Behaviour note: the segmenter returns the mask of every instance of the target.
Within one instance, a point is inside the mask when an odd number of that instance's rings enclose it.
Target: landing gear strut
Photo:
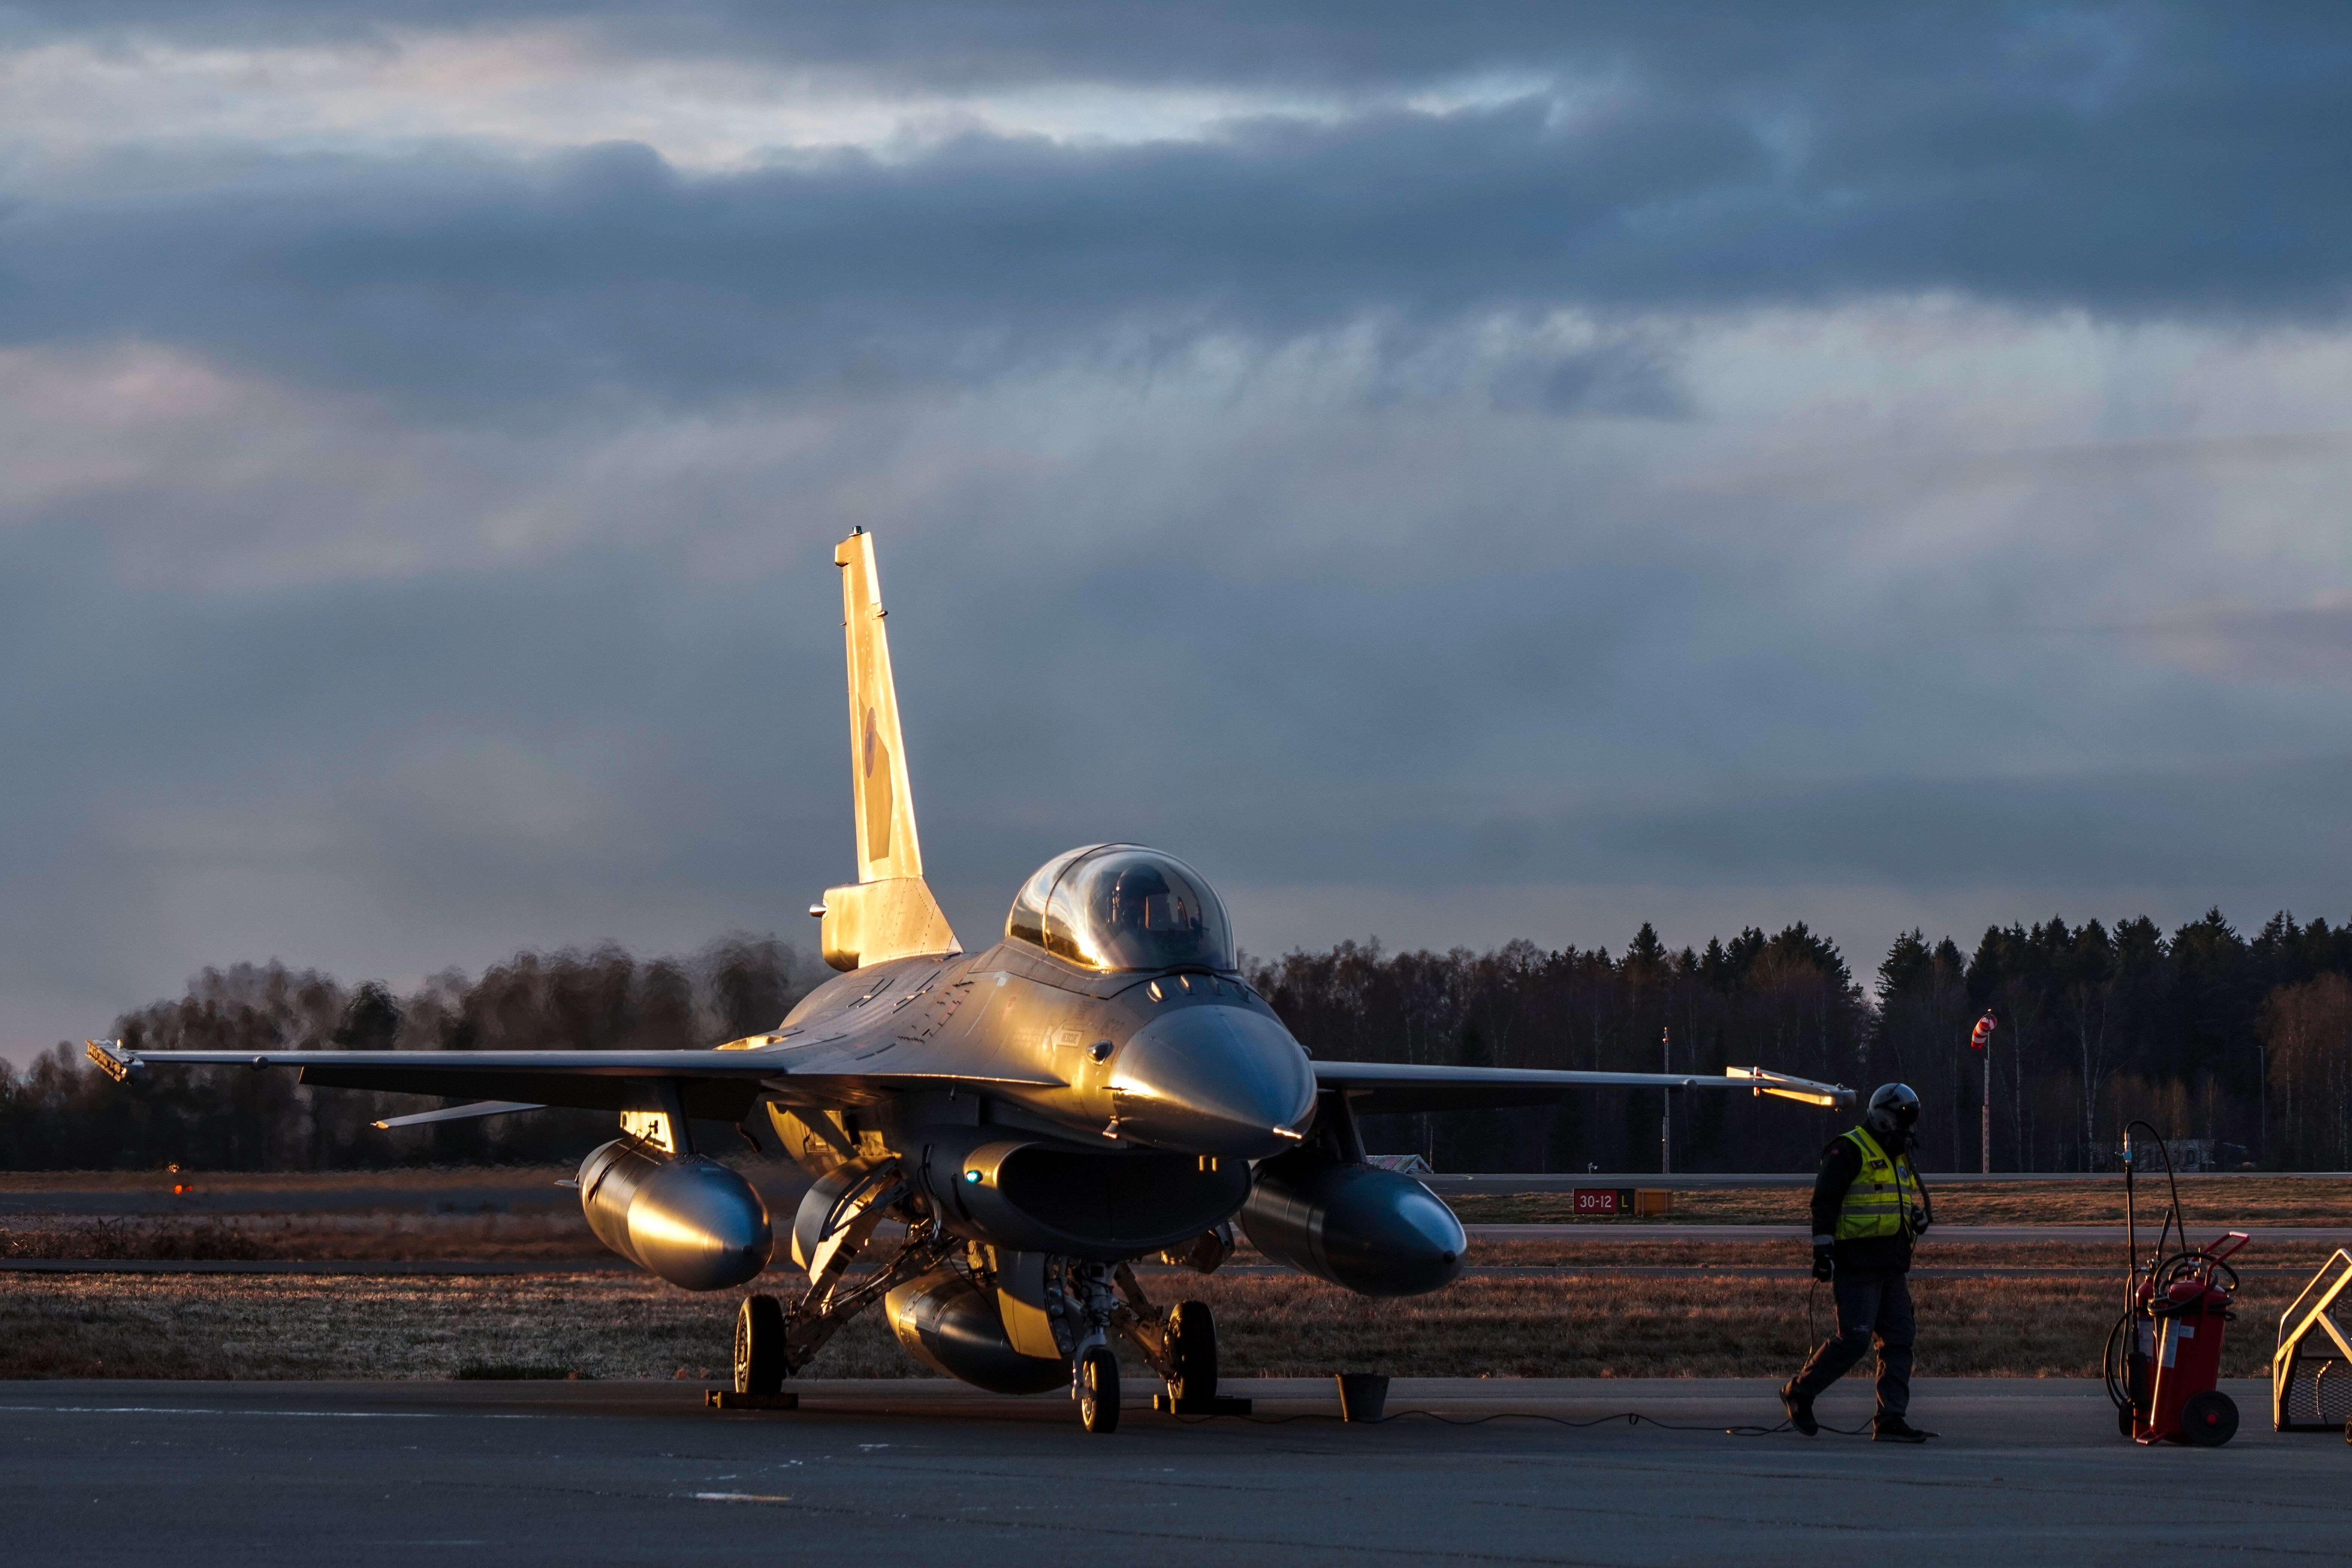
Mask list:
[[[1249,1400],[1219,1395],[1219,1363],[1216,1330],[1213,1313],[1206,1303],[1189,1300],[1163,1311],[1150,1304],[1130,1268],[1121,1264],[1113,1275],[1123,1302],[1110,1313],[1109,1324],[1131,1342],[1162,1379],[1166,1391],[1153,1397],[1154,1410],[1183,1415],[1247,1415],[1252,1405]]]

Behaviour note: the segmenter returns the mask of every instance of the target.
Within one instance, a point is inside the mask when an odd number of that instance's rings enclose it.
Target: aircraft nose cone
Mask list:
[[[1304,1051],[1278,1022],[1240,1006],[1206,1005],[1177,1008],[1155,1018],[1129,1039],[1115,1060],[1112,1086],[1121,1132],[1149,1144],[1191,1152],[1248,1159],[1264,1158],[1299,1144],[1292,1130],[1307,1118],[1315,1100],[1313,1070]]]

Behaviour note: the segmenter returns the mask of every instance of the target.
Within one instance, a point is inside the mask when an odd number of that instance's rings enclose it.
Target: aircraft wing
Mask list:
[[[1356,1111],[1371,1114],[1549,1104],[1579,1089],[1603,1086],[1695,1089],[1743,1089],[1827,1107],[1850,1107],[1858,1100],[1855,1091],[1843,1086],[1820,1083],[1758,1068],[1730,1068],[1721,1076],[1471,1068],[1318,1060],[1313,1064],[1318,1089],[1345,1092]]]
[[[890,1089],[935,1082],[1064,1087],[1062,1080],[951,1073],[794,1073],[782,1053],[717,1048],[635,1051],[608,1050],[290,1051],[263,1054],[214,1051],[135,1051],[116,1041],[87,1041],[88,1058],[120,1082],[155,1068],[216,1066],[298,1069],[300,1082],[318,1086],[612,1110],[665,1109],[673,1090],[688,1116],[739,1122],[761,1097],[796,1105],[835,1107],[869,1100]]]

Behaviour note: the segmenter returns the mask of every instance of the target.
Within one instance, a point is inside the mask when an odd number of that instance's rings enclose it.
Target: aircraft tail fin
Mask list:
[[[827,891],[824,945],[827,963],[846,970],[890,957],[961,951],[922,877],[922,866],[871,535],[860,530],[838,544],[835,557],[843,575],[858,883]]]
[[[922,868],[871,535],[860,531],[837,545],[835,561],[842,569],[859,882],[922,875]]]

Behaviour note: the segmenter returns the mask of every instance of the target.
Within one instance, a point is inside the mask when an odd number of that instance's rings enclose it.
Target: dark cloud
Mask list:
[[[141,194],[111,192],[106,165],[0,208],[0,341],[20,344],[141,335],[296,376],[499,404],[617,383],[687,399],[741,389],[969,380],[1056,355],[1147,356],[1215,332],[1278,340],[1366,320],[1403,329],[1486,313],[1706,310],[1943,289],[2037,310],[2078,306],[2102,314],[2332,319],[2344,307],[2352,236],[2352,98],[2340,91],[2352,27],[2252,20],[2233,30],[2174,11],[2011,12],[1972,29],[1949,15],[1858,26],[1840,8],[1777,28],[1687,26],[1649,37],[1631,22],[1591,25],[1594,49],[1633,73],[1588,104],[1543,95],[1442,114],[1370,107],[1330,123],[1271,119],[1233,125],[1211,141],[1094,147],[976,133],[898,162],[846,153],[736,174],[684,175],[646,148],[618,145],[519,161],[495,151],[195,161],[176,193],[142,151]],[[1538,379],[1555,405],[1671,409],[1675,395],[1648,367],[1583,360]],[[875,37],[918,58],[927,15]],[[1573,46],[1534,28],[1532,61]],[[1037,68],[1086,69],[1084,49]]]
[[[1627,0],[1564,6],[1478,0],[1442,7],[1317,0],[1260,5],[1234,0],[1108,7],[1080,0],[915,0],[847,7],[735,0],[681,0],[654,12],[621,0],[422,0],[393,8],[377,0],[214,0],[197,6],[163,0],[16,0],[0,16],[27,36],[146,37],[253,46],[279,40],[386,42],[405,31],[568,27],[635,57],[707,56],[863,74],[880,85],[964,89],[1076,80],[1119,84],[1410,86],[1483,72],[1561,70],[1698,96],[1785,89],[1882,105],[1984,96],[1994,78],[2090,111],[2107,107],[2137,80],[2186,67],[2193,74],[2292,66],[2321,80],[2344,41],[2341,11],[2323,3],[2224,10],[2181,4],[1928,4],[1894,8],[1851,0],[1813,0],[1761,9],[1732,0],[1708,0],[1664,8]]]

